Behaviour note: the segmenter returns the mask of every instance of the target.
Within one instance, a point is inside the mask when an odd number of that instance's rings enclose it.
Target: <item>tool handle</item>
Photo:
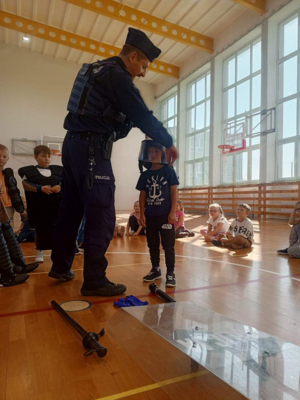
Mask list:
[[[98,342],[98,336],[97,334],[93,332],[88,332],[83,339],[83,345],[86,350],[89,350],[83,355],[88,356],[96,352],[99,358],[100,357],[105,357],[107,353],[107,349]]]
[[[156,284],[153,283],[149,285],[149,289],[151,292],[155,294],[163,300],[168,303],[175,302],[176,302],[173,298],[166,293],[160,289],[158,288]]]

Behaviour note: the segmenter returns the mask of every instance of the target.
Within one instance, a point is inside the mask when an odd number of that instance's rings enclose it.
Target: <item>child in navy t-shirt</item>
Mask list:
[[[141,175],[137,184],[136,189],[140,191],[140,222],[142,226],[146,228],[146,233],[152,266],[151,271],[142,279],[146,282],[151,282],[157,279],[161,279],[160,260],[160,236],[165,255],[167,271],[166,282],[166,286],[175,287],[176,283],[174,271],[175,267],[175,236],[174,223],[176,219],[177,189],[179,182],[173,168],[162,164],[162,159],[165,158],[164,148],[160,144],[151,141],[148,147],[148,158],[152,165],[151,169],[144,171]]]

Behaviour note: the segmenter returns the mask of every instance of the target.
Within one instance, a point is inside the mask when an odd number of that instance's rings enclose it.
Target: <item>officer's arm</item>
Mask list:
[[[112,82],[113,89],[120,109],[134,124],[137,127],[150,138],[168,148],[172,147],[173,143],[172,137],[165,128],[162,123],[153,116],[153,112],[148,109],[141,96],[138,89],[134,85],[131,78],[126,72],[122,73],[118,73],[120,69],[114,71]]]

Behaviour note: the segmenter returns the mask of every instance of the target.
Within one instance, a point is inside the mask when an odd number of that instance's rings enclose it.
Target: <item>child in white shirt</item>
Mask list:
[[[215,203],[209,206],[209,213],[210,217],[208,221],[207,220],[208,225],[208,229],[204,229],[200,230],[200,234],[204,235],[204,240],[207,242],[212,242],[212,240],[217,238],[219,234],[226,234],[227,230],[228,230],[229,224],[227,220],[224,215],[222,208],[219,204]]]
[[[218,240],[212,240],[212,243],[216,246],[233,247],[231,248],[237,249],[248,248],[252,246],[254,241],[253,225],[250,219],[247,218],[251,210],[250,206],[244,203],[243,204],[239,204],[236,212],[238,217],[234,220],[233,220],[226,235],[222,234],[218,235]]]

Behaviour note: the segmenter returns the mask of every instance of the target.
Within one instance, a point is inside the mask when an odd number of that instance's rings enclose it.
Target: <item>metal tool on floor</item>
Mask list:
[[[83,338],[82,343],[84,347],[87,351],[84,354],[84,356],[88,356],[94,354],[92,353],[97,353],[98,357],[105,357],[107,353],[107,349],[99,343],[99,338],[103,336],[105,333],[104,327],[97,335],[95,332],[88,332],[77,322],[71,317],[67,313],[56,301],[52,300],[51,303],[52,307],[62,315]]]
[[[149,289],[151,293],[155,294],[163,300],[169,303],[173,302],[177,302],[175,300],[166,293],[160,289],[159,289],[155,283],[151,283],[149,286]]]

